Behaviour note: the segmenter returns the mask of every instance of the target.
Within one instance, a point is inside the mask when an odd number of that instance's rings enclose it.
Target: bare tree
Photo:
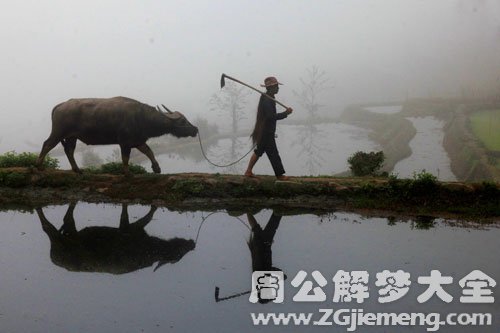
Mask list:
[[[232,82],[228,82],[219,94],[213,94],[210,100],[210,110],[217,111],[224,116],[229,118],[231,122],[231,132],[235,137],[237,134],[239,129],[238,125],[240,121],[246,119],[244,112],[245,107],[249,93],[248,89],[243,86],[239,86]]]
[[[307,74],[306,78],[300,78],[302,88],[300,92],[294,91],[293,92],[297,99],[298,104],[307,112],[308,117],[304,125],[299,127],[296,141],[291,144],[295,145],[299,144],[301,148],[299,152],[299,156],[305,156],[304,161],[305,166],[310,174],[315,174],[325,161],[321,147],[317,144],[317,139],[325,135],[317,127],[319,112],[325,105],[319,103],[319,96],[332,87],[327,86],[328,79],[325,71],[321,71],[315,65],[311,68],[306,70]]]
[[[229,151],[222,154],[224,156],[219,156],[224,162],[222,163],[230,162],[238,158],[237,153],[242,144],[238,142],[239,130],[240,130],[239,125],[242,120],[247,119],[244,111],[247,103],[247,98],[250,93],[246,87],[238,85],[233,82],[227,82],[223,90],[218,94],[213,94],[209,102],[211,111],[216,111],[220,114],[230,119],[231,124],[231,128],[230,132],[231,136],[231,146]],[[229,170],[232,172],[239,172],[236,166],[232,166]]]
[[[318,116],[319,110],[325,106],[318,102],[318,96],[332,87],[327,86],[328,79],[325,71],[320,71],[315,65],[311,68],[306,70],[307,74],[306,78],[300,78],[302,88],[300,92],[294,90],[293,93],[297,98],[299,105],[308,112],[309,116],[308,122],[313,122]]]

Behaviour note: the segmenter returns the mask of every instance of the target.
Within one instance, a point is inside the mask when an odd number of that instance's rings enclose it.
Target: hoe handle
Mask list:
[[[227,78],[231,80],[241,84],[257,92],[275,102],[280,105],[286,109],[288,109],[288,106],[285,105],[264,92],[261,91],[241,81],[237,79],[232,77],[225,74],[222,74],[222,80],[225,78]]]

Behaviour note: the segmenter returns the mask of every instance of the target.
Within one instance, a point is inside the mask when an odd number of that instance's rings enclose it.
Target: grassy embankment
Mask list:
[[[0,207],[6,208],[15,207],[31,208],[42,205],[54,204],[77,200],[92,202],[121,202],[154,203],[161,206],[182,210],[219,209],[254,207],[266,208],[285,207],[289,210],[296,209],[330,212],[341,210],[370,210],[385,211],[391,214],[420,215],[494,218],[500,216],[500,190],[496,183],[466,184],[437,182],[430,174],[421,174],[413,179],[378,178],[293,177],[291,182],[276,182],[274,177],[264,176],[257,179],[251,179],[238,175],[202,174],[178,174],[168,175],[142,174],[131,177],[118,175],[91,173],[77,174],[70,171],[50,170],[40,172],[32,168],[0,168]]]
[[[480,124],[483,123],[482,108],[481,106],[467,105],[462,105],[457,107],[451,118],[445,125],[445,135],[443,144],[450,157],[452,170],[458,179],[466,181],[480,181],[487,180],[500,181],[500,169],[498,165],[498,153],[487,148],[486,144],[479,139],[478,135],[484,131]],[[475,119],[477,130],[473,130],[473,119]]]
[[[469,119],[472,131],[476,137],[480,140],[481,144],[487,149],[491,161],[496,167],[500,169],[500,110],[485,110],[476,112],[470,115]]]

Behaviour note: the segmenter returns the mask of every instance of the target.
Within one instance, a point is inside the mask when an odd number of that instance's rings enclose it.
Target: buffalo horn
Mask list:
[[[162,104],[163,108],[169,113],[174,113],[172,111],[167,108],[164,104]]]

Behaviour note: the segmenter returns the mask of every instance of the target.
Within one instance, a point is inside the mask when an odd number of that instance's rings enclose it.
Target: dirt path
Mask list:
[[[131,202],[147,204],[153,203],[157,205],[180,210],[198,210],[237,209],[244,207],[274,208],[297,212],[314,212],[323,213],[341,210],[371,212],[386,215],[396,214],[441,216],[462,218],[471,217],[494,219],[500,217],[500,192],[498,184],[492,183],[477,184],[453,182],[445,183],[379,178],[301,177],[291,177],[291,181],[277,181],[271,176],[260,176],[256,178],[249,178],[239,175],[230,175],[195,173],[169,174],[149,174],[126,177],[122,175],[98,174],[76,174],[70,171],[52,170],[41,172],[27,168],[0,169],[0,207],[29,209],[41,205],[65,203],[71,201],[104,202]]]

